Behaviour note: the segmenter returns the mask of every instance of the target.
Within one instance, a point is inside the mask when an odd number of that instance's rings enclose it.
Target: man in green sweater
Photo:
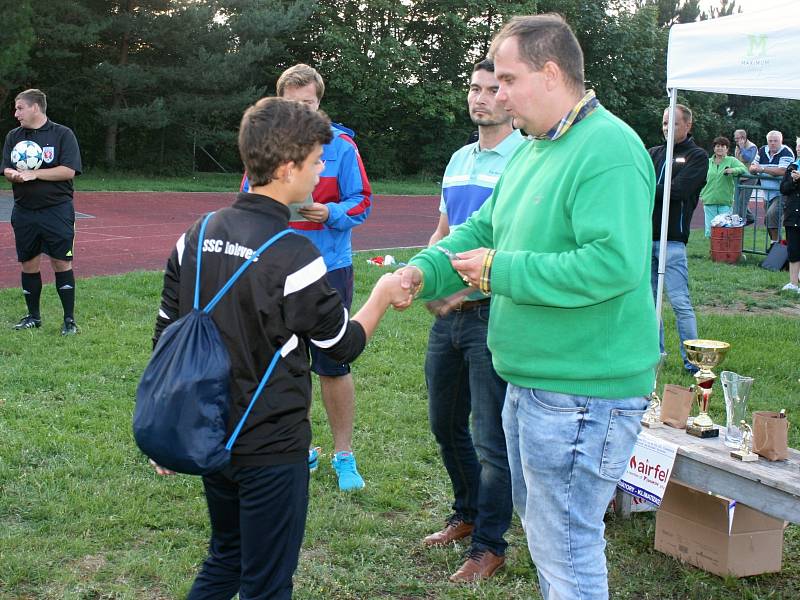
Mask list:
[[[453,261],[435,247],[421,252],[401,272],[404,287],[415,288],[423,300],[449,295],[467,284],[492,294],[488,341],[497,373],[509,383],[503,414],[515,508],[520,515],[545,599],[607,599],[608,593],[603,516],[630,457],[653,384],[658,352],[658,330],[650,286],[651,222],[655,182],[653,164],[636,132],[599,105],[592,91],[584,92],[583,54],[572,31],[559,15],[514,17],[494,39],[490,53],[500,86],[496,97],[514,117],[515,125],[533,136],[513,155],[491,197],[468,221],[438,244],[457,254]]]

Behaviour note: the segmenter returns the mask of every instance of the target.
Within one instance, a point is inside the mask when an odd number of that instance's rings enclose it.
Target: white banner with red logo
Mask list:
[[[642,431],[638,438],[626,471],[618,485],[621,490],[635,497],[643,499],[659,507],[673,467],[678,445],[662,440],[651,435],[646,431]]]

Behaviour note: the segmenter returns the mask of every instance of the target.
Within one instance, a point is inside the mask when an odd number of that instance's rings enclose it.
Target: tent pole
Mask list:
[[[673,88],[669,90],[670,99],[669,112],[669,120],[670,126],[667,133],[665,165],[663,180],[663,195],[659,252],[657,288],[656,297],[656,308],[659,330],[663,322],[663,298],[664,276],[666,268],[667,238],[672,173],[674,149],[674,127],[677,98],[677,88]]]

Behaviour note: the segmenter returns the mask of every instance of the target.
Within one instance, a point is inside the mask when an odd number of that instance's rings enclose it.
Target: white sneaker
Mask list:
[[[781,291],[792,291],[800,293],[800,287],[790,282],[791,283],[788,283],[784,286],[783,287]]]

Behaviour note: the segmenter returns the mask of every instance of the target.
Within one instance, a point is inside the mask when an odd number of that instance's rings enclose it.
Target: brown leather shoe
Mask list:
[[[448,519],[445,528],[424,538],[423,543],[427,546],[443,546],[464,538],[470,536],[474,528],[474,524],[466,523],[459,515],[454,515]]]
[[[464,564],[448,579],[454,583],[468,583],[489,578],[493,576],[496,571],[504,565],[505,561],[505,556],[499,556],[488,550],[478,550],[473,548],[470,552],[468,557]]]

